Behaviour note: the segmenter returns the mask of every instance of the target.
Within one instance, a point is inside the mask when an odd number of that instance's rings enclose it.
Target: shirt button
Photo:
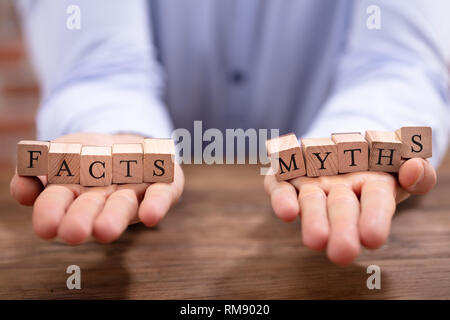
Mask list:
[[[245,81],[245,77],[243,73],[244,72],[239,71],[235,71],[231,73],[230,78],[231,82],[236,85],[240,84]]]

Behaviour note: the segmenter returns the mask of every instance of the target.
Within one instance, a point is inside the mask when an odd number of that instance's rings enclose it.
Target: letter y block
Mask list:
[[[335,143],[329,138],[305,138],[301,140],[306,164],[307,176],[312,177],[334,175],[338,174],[338,156],[337,147]]]

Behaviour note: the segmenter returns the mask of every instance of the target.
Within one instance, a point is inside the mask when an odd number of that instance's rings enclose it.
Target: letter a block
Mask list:
[[[109,186],[112,182],[112,156],[110,147],[94,146],[86,146],[82,148],[81,152],[80,175],[80,184],[84,186]]]
[[[346,173],[362,171],[368,171],[368,143],[360,133],[335,133],[337,134],[332,134],[331,138],[337,147],[338,157],[338,169],[339,173]]]
[[[114,144],[112,149],[113,165],[113,183],[143,183],[143,151],[142,144],[137,143],[131,144]]]
[[[173,182],[174,176],[174,141],[171,139],[144,139],[143,145],[144,157],[144,171],[143,178],[144,182]]]
[[[302,144],[303,152],[305,159],[307,176],[311,177],[331,175],[336,175],[338,172],[338,156],[337,147],[335,143],[329,138],[305,138],[301,140]]]
[[[395,132],[379,131],[366,131],[366,138],[369,144],[369,171],[398,172],[401,162],[401,155],[402,143],[396,136]]]
[[[23,176],[42,176],[47,175],[48,171],[48,156],[49,142],[22,140],[17,145],[17,171],[18,175]]]
[[[409,127],[402,127],[396,131],[397,136],[402,143],[401,157],[406,159],[415,157],[428,158],[432,156],[432,127],[415,127],[411,126]]]
[[[67,184],[80,184],[80,156],[82,145],[80,144],[58,143],[50,143],[50,146],[48,156],[48,183]]]
[[[291,133],[274,138],[266,141],[266,147],[271,163],[272,170],[275,174],[275,178],[279,181],[292,179],[300,176],[304,176],[306,172],[302,151],[297,138],[295,134]]]

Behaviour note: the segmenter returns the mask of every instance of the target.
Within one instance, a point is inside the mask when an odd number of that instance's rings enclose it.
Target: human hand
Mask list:
[[[155,183],[127,184],[119,185],[115,184],[105,187],[87,187],[71,184],[64,185],[56,184],[47,184],[47,177],[25,177],[15,174],[10,183],[10,190],[12,195],[19,203],[33,207],[32,217],[34,230],[38,236],[44,239],[51,239],[57,236],[67,243],[72,245],[81,244],[92,234],[99,242],[106,243],[114,241],[124,232],[129,224],[141,221],[147,226],[154,226],[162,219],[170,208],[180,198],[184,185],[184,176],[180,166],[175,164],[174,182],[170,183]],[[111,145],[115,143],[141,143],[144,138],[132,135],[114,135],[81,133],[64,136],[55,140],[55,142],[65,142],[80,143],[84,145]]]
[[[336,264],[343,265],[351,263],[359,254],[361,244],[370,249],[375,249],[384,244],[389,234],[391,219],[395,212],[396,204],[407,198],[411,194],[424,194],[430,191],[436,183],[436,171],[426,159],[414,158],[404,162],[400,168],[397,179],[394,175],[383,172],[358,172],[332,176],[324,176],[315,178],[307,177],[301,177],[286,181],[277,182],[274,175],[266,175],[265,180],[265,190],[269,194],[274,212],[281,219],[288,222],[294,220],[299,214],[301,218],[302,236],[304,245],[314,250],[320,250],[327,249],[328,258]]]

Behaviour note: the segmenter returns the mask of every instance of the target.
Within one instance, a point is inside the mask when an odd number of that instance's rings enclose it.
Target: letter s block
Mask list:
[[[379,131],[367,130],[365,136],[369,144],[369,171],[398,172],[401,162],[401,155],[402,143],[396,136],[395,132]]]
[[[22,140],[17,145],[17,171],[18,175],[23,176],[42,176],[47,175],[48,171],[48,156],[49,142],[34,141],[26,140]]]
[[[295,134],[292,133],[284,135],[266,141],[266,147],[271,163],[272,170],[275,174],[275,178],[279,181],[292,179],[300,176],[304,176],[306,173],[305,165],[301,148],[300,148],[298,140]]]
[[[302,144],[303,152],[305,157],[307,176],[312,177],[321,176],[336,175],[338,172],[338,156],[337,147],[335,143],[329,138],[306,138],[301,140]]]
[[[143,178],[144,182],[164,182],[169,183],[174,181],[174,163],[175,159],[174,142],[172,139],[164,139],[148,138],[143,141],[144,161],[144,171]]]
[[[81,151],[80,174],[80,184],[84,186],[109,186],[112,182],[112,158],[111,147],[97,146],[84,146]]]
[[[396,131],[397,136],[402,142],[402,146],[401,157],[407,159],[416,157],[427,158],[432,156],[432,127],[418,127],[410,126],[408,127],[402,127]]]
[[[48,183],[67,184],[80,184],[80,155],[82,146],[81,144],[59,143],[50,143],[50,146],[48,156]]]

